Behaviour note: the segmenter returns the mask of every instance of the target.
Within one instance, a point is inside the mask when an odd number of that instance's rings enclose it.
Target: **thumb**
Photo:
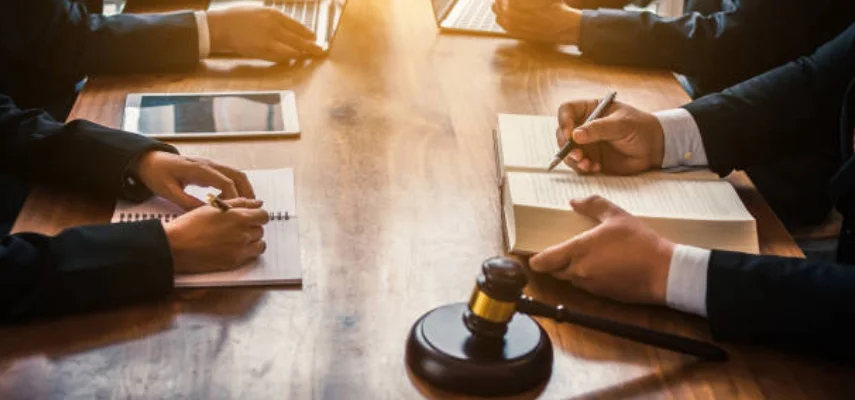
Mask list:
[[[574,199],[570,201],[570,205],[577,213],[594,219],[600,222],[603,222],[611,218],[628,215],[626,211],[604,198],[596,195],[579,200]]]
[[[618,118],[612,116],[608,116],[603,118],[594,120],[576,128],[572,133],[574,141],[580,144],[587,144],[602,141],[613,141],[621,139],[625,137],[626,133],[622,128]]]
[[[533,271],[543,273],[550,273],[555,274],[567,269],[575,262],[586,254],[589,250],[595,234],[594,230],[590,230],[581,233],[561,243],[549,247],[529,259],[529,265]]]

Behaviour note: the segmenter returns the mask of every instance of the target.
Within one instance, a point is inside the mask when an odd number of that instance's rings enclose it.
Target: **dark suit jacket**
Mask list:
[[[855,266],[849,265],[855,262],[855,238],[851,228],[855,222],[855,158],[853,152],[855,97],[855,24],[851,24],[843,33],[808,57],[802,58],[714,95],[706,96],[685,106],[697,122],[711,167],[722,174],[760,162],[786,160],[795,154],[809,152],[828,146],[839,150],[841,146],[833,139],[842,139],[844,164],[832,181],[831,188],[838,209],[845,217],[838,258],[841,264],[809,260],[749,255],[713,250],[708,271],[707,308],[712,332],[716,338],[749,341],[804,350],[818,351],[830,356],[855,360]],[[842,109],[839,127],[832,135],[803,125],[828,108]],[[782,129],[788,126],[805,126],[800,130]]]
[[[198,32],[192,12],[150,15],[119,15],[108,17],[98,14],[89,14],[83,4],[66,0],[30,0],[22,1],[8,0],[0,3],[0,92],[7,94],[23,109],[38,108],[47,110],[56,120],[64,120],[76,93],[76,85],[88,74],[151,72],[172,72],[190,70],[199,65]]]
[[[610,9],[584,10],[579,47],[584,56],[599,62],[648,67],[666,68],[687,76],[694,97],[715,92],[814,51],[819,46],[835,37],[855,18],[855,2],[847,0],[687,0],[683,17],[665,18],[650,14]]]
[[[66,230],[54,237],[31,233],[21,233],[0,238],[0,324],[33,316],[87,310],[161,297],[173,288],[173,273],[170,249],[160,221],[147,222],[79,227]],[[10,98],[0,93],[0,174],[22,181],[85,191],[89,193],[140,200],[152,195],[145,187],[126,180],[129,168],[142,153],[156,149],[175,152],[171,146],[160,144],[142,136],[115,130],[84,121],[74,121],[64,125],[57,122],[41,111],[22,111],[15,106]],[[6,201],[15,188],[0,185],[0,205]]]

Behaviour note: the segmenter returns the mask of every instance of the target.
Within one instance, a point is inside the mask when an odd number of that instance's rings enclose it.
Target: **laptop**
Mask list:
[[[506,32],[497,24],[495,16],[491,9],[494,0],[431,0],[437,24],[441,31],[460,33],[475,34],[495,36],[507,36]]]
[[[330,44],[336,32],[347,0],[210,0],[208,8],[210,10],[225,8],[238,4],[258,4],[279,9],[289,16],[315,33],[316,38],[315,43],[325,51],[329,50]]]

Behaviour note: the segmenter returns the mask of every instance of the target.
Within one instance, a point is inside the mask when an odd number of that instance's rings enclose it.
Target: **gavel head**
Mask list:
[[[483,262],[481,273],[478,277],[466,311],[463,316],[464,324],[470,332],[477,337],[500,339],[507,333],[508,325],[516,311],[516,305],[527,282],[527,278],[520,265],[513,260],[502,257],[493,257]]]

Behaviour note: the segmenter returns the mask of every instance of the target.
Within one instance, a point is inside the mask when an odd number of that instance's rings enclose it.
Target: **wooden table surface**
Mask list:
[[[0,328],[0,398],[133,398],[266,399],[270,398],[391,399],[451,396],[428,387],[409,375],[404,364],[404,343],[410,326],[421,314],[438,305],[467,300],[482,259],[504,253],[491,131],[498,112],[552,114],[564,100],[602,96],[609,89],[618,89],[620,99],[650,111],[677,106],[689,100],[670,73],[599,66],[583,62],[569,49],[536,48],[505,39],[438,35],[429,1],[351,0],[329,58],[301,65],[275,66],[264,62],[209,60],[196,73],[92,78],[73,111],[73,116],[118,127],[126,92],[291,89],[296,90],[303,134],[298,140],[175,142],[183,153],[211,158],[242,168],[294,167],[296,172],[304,280],[302,289],[185,290],[156,303]],[[725,344],[733,359],[725,364],[707,364],[577,327],[540,320],[555,345],[554,373],[547,386],[520,398],[851,398],[855,392],[847,369],[809,359],[787,356],[755,347]],[[537,277],[528,292],[544,301],[565,303],[571,309],[708,340],[705,321],[662,308],[630,306],[595,298],[554,280]],[[28,201],[15,229],[54,233],[66,226],[108,221],[111,204],[38,189]],[[731,176],[759,224],[762,252],[770,254],[801,256],[799,249],[743,175]]]

